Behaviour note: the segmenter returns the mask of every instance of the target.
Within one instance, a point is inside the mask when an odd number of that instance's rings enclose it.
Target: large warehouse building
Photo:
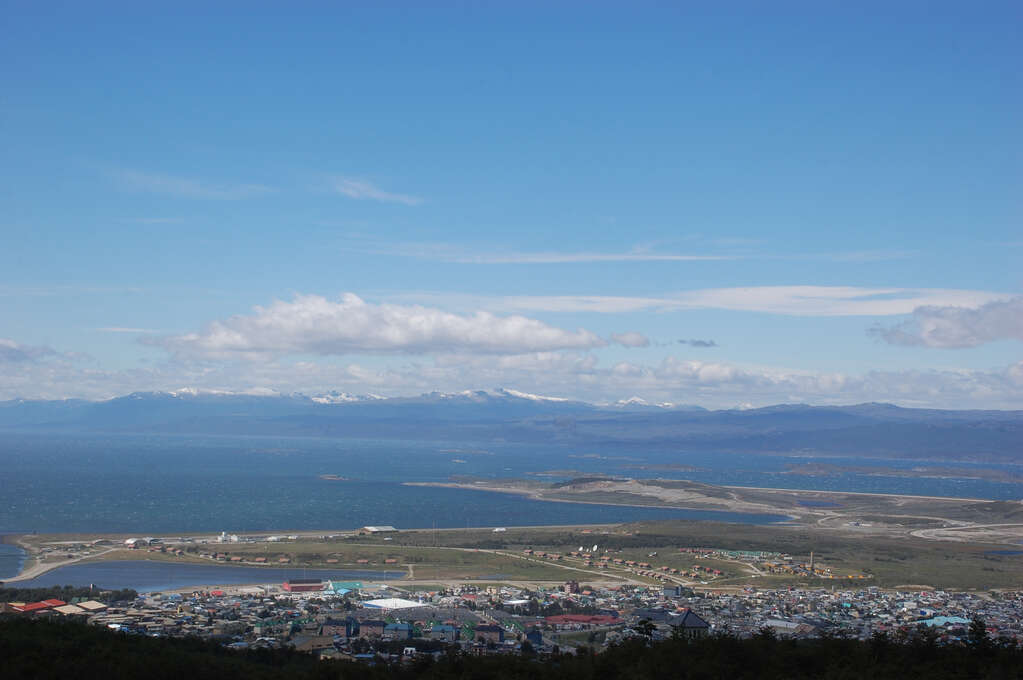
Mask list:
[[[282,586],[287,592],[311,592],[324,590],[324,582],[320,579],[291,579],[284,582]]]

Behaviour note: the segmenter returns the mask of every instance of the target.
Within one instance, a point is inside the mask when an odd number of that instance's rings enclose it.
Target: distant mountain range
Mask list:
[[[42,432],[232,434],[534,443],[623,448],[653,447],[684,452],[813,454],[951,460],[1023,462],[1023,411],[961,411],[905,408],[874,403],[845,406],[780,405],[746,410],[710,410],[688,405],[650,405],[636,399],[610,404],[593,404],[505,390],[446,393],[433,392],[414,397],[388,398],[332,392],[320,395],[241,394],[182,390],[174,392],[134,393],[106,401],[0,401],[0,429]]]

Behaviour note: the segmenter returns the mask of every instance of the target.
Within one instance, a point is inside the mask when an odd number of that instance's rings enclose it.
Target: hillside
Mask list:
[[[1023,411],[950,411],[901,408],[881,403],[846,406],[777,405],[758,409],[709,411],[695,407],[652,406],[633,403],[602,405],[552,399],[501,390],[495,392],[431,393],[409,398],[356,397],[334,393],[326,396],[177,393],[136,393],[105,401],[10,401],[0,403],[0,429],[31,431],[235,434],[467,441],[558,442],[570,445],[667,448],[684,452],[800,453],[1012,462],[1023,459]]]

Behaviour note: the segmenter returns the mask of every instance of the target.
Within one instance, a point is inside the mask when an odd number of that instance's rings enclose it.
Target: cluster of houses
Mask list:
[[[726,628],[737,635],[751,635],[764,628],[769,628],[779,635],[794,637],[814,637],[823,634],[836,634],[859,639],[868,639],[877,632],[899,637],[911,637],[924,629],[941,641],[954,642],[964,639],[973,618],[982,619],[993,637],[1017,644],[1023,641],[1023,593],[1002,591],[985,593],[933,591],[898,592],[869,587],[860,590],[810,589],[789,589],[761,590],[747,588],[740,592],[710,594],[694,598],[681,598],[678,602],[691,606],[718,629]]]
[[[893,592],[871,587],[859,590],[805,589],[747,589],[700,593],[680,585],[593,587],[572,580],[557,588],[527,590],[509,586],[482,587],[469,584],[431,592],[408,592],[387,586],[296,579],[277,586],[249,586],[190,593],[150,593],[132,602],[104,604],[93,600],[68,603],[53,599],[37,603],[5,603],[2,611],[21,616],[66,616],[125,632],[159,636],[197,636],[219,640],[232,647],[292,645],[299,649],[330,657],[372,658],[374,654],[438,654],[454,645],[469,654],[518,653],[526,648],[541,653],[557,648],[564,653],[580,645],[596,647],[635,635],[658,639],[681,634],[695,638],[719,630],[746,637],[768,629],[783,637],[812,637],[828,633],[868,640],[876,631],[899,637],[926,632],[950,644],[965,637],[973,618],[982,617],[993,637],[1016,643],[1023,641],[1023,592],[972,593],[935,591]]]
[[[0,614],[13,614],[33,616],[38,615],[44,616],[55,615],[85,619],[92,615],[98,614],[106,611],[108,606],[102,602],[80,598],[76,598],[70,602],[57,599],[50,599],[34,602],[0,602]]]
[[[583,551],[570,551],[567,558],[560,553],[548,552],[527,548],[522,551],[523,556],[559,562],[565,560],[576,561],[582,566],[604,570],[609,569],[618,569],[664,583],[672,583],[682,579],[690,579],[705,582],[724,576],[724,572],[719,569],[694,565],[689,569],[671,567],[664,565],[655,567],[649,562],[617,557],[607,553],[599,554]]]

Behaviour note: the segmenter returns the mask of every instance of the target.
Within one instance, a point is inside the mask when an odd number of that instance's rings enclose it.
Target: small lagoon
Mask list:
[[[20,547],[10,544],[0,543],[0,581],[6,578],[10,578],[17,575],[20,571],[25,558],[25,553]]]
[[[181,564],[156,561],[130,560],[74,564],[52,570],[34,579],[18,582],[11,587],[28,588],[69,585],[82,586],[93,584],[100,588],[111,589],[131,588],[141,593],[201,586],[244,584],[280,584],[287,579],[300,578],[318,578],[343,581],[383,581],[401,578],[405,575],[405,571],[386,571],[323,569],[308,569]]]

